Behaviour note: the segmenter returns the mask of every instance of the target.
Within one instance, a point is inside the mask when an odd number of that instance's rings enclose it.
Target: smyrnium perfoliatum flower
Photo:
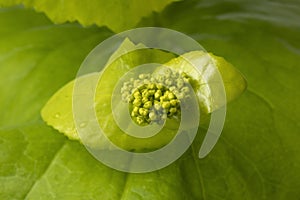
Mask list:
[[[139,125],[143,126],[152,123],[156,123],[161,124],[168,118],[180,118],[180,100],[184,98],[188,98],[190,90],[187,84],[191,84],[190,83],[191,78],[187,76],[187,74],[169,69],[167,69],[162,72],[164,73],[154,74],[139,74],[136,79],[132,78],[124,83],[121,89],[122,99],[124,102],[129,103],[130,114],[132,119]]]

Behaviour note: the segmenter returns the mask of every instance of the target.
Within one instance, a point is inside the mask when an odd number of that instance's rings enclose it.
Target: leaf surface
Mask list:
[[[177,131],[178,126],[170,126],[172,120],[168,119],[164,128],[156,135],[147,139],[138,139],[130,136],[120,129],[113,116],[111,100],[116,84],[129,70],[141,65],[149,63],[158,63],[165,64],[169,67],[175,70],[181,70],[185,72],[195,79],[200,86],[195,87],[195,91],[196,95],[200,94],[199,99],[199,103],[206,112],[212,112],[213,109],[217,109],[224,100],[215,98],[209,93],[210,87],[207,85],[211,83],[218,85],[213,81],[220,82],[222,80],[214,77],[218,74],[217,70],[220,70],[220,74],[224,81],[224,86],[227,92],[226,97],[230,100],[239,97],[246,87],[246,82],[242,75],[229,63],[222,58],[217,56],[199,51],[190,52],[181,56],[176,58],[171,54],[162,51],[150,49],[138,49],[139,47],[131,42],[129,39],[125,39],[123,43],[118,48],[114,54],[118,52],[134,51],[124,55],[117,59],[108,66],[100,73],[93,73],[80,77],[68,83],[53,95],[42,109],[41,116],[45,122],[71,139],[81,140],[75,128],[73,100],[75,81],[84,88],[90,88],[91,82],[96,82],[97,86],[95,91],[94,108],[97,114],[99,125],[108,138],[119,147],[129,150],[156,149],[165,145],[173,138]],[[103,140],[103,138],[99,138],[100,142],[98,145],[96,143],[97,134],[89,133],[89,136],[80,136],[92,139],[84,139],[86,145],[96,146],[100,148],[107,148],[107,144]],[[197,72],[195,68],[189,63],[185,59],[190,61],[203,60],[203,65],[199,66],[201,73]],[[125,118],[128,111],[127,106],[121,110],[117,110],[120,119]],[[113,54],[109,60],[113,59]],[[217,63],[217,59],[222,61]],[[128,129],[133,127],[129,125]],[[156,71],[159,71],[159,66]],[[194,114],[190,113],[191,117]]]
[[[199,160],[197,156],[201,139],[205,133],[204,129],[195,143],[182,158],[163,170],[145,174],[124,174],[107,168],[93,158],[79,143],[70,141],[41,122],[39,111],[48,99],[60,88],[74,78],[80,64],[88,52],[98,43],[112,34],[108,30],[95,28],[84,29],[75,24],[53,25],[42,15],[24,9],[2,9],[0,13],[0,108],[1,112],[0,121],[0,199],[124,199],[206,199],[255,200],[260,199],[287,200],[298,200],[300,195],[300,186],[299,109],[300,96],[299,92],[300,28],[299,2],[293,1],[261,1],[257,2],[237,1],[185,1],[171,6],[161,14],[156,14],[143,21],[141,25],[169,27],[189,34],[202,44],[207,50],[223,56],[243,73],[247,79],[249,88],[244,95],[229,105],[225,126],[220,140],[212,152],[205,159]]]
[[[203,180],[199,183],[198,188],[202,188],[202,198],[199,191],[197,199],[298,199],[300,195],[297,189],[300,185],[299,136],[300,119],[299,108],[300,95],[298,87],[300,83],[298,77],[299,72],[300,42],[300,16],[299,3],[292,1],[288,2],[278,1],[274,2],[264,1],[195,1],[193,2],[180,2],[174,4],[161,14],[145,20],[141,25],[163,26],[187,33],[202,44],[206,49],[224,57],[244,74],[248,82],[248,90],[241,98],[229,105],[224,129],[219,142],[207,159],[198,161],[200,174],[203,174]],[[170,18],[175,12],[177,17]],[[190,176],[197,176],[196,172]]]
[[[95,24],[99,26],[106,26],[115,32],[124,31],[133,27],[139,22],[141,18],[149,15],[153,12],[159,12],[166,6],[172,2],[177,0],[148,0],[145,2],[138,0],[84,0],[86,1],[78,0],[54,0],[50,1],[44,0],[0,0],[0,6],[10,6],[22,4],[26,7],[31,8],[44,13],[55,23],[59,24],[67,22],[72,22],[76,21],[85,26],[87,26]]]

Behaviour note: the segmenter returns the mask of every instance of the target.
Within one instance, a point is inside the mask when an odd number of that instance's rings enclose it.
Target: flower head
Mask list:
[[[154,74],[139,74],[136,79],[132,78],[124,83],[121,89],[122,99],[124,102],[129,103],[129,107],[131,116],[134,121],[139,125],[146,125],[152,123],[156,123],[161,124],[168,118],[176,117],[179,118],[180,114],[180,100],[187,97],[190,89],[187,85],[190,81],[190,77],[188,77],[185,73],[181,73],[168,68],[162,72],[164,73]]]

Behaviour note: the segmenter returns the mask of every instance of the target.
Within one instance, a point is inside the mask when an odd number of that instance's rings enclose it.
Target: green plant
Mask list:
[[[92,26],[83,28],[76,23],[67,23],[56,25],[43,15],[21,7],[3,8],[0,12],[0,107],[1,111],[0,122],[0,199],[165,199],[299,199],[300,176],[299,167],[300,163],[299,134],[299,70],[298,64],[300,44],[299,23],[300,19],[299,3],[293,0],[284,2],[278,1],[186,1],[172,3],[159,13],[153,13],[132,23],[138,26],[160,26],[175,29],[191,36],[216,55],[221,55],[236,66],[247,78],[249,86],[246,92],[240,98],[228,105],[228,113],[225,126],[220,140],[209,156],[202,160],[198,159],[197,154],[202,137],[198,138],[184,156],[171,165],[159,171],[143,174],[128,174],[113,170],[96,161],[79,142],[69,140],[45,124],[40,117],[40,111],[51,96],[60,88],[74,78],[81,62],[93,47],[114,33],[109,28]],[[117,26],[112,30],[123,30],[134,26]],[[92,20],[85,24],[101,24]],[[199,136],[206,131],[201,128]],[[39,10],[47,13],[38,6],[34,6]],[[8,3],[0,1],[0,6]],[[31,8],[32,4],[23,3]],[[42,1],[35,1],[45,5]]]

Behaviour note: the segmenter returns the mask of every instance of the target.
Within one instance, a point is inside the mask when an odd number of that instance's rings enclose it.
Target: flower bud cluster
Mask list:
[[[122,100],[130,104],[130,113],[133,120],[139,125],[146,125],[150,123],[156,123],[160,124],[164,122],[167,118],[178,117],[180,116],[180,100],[189,96],[190,89],[187,85],[191,79],[185,73],[181,73],[174,71],[170,69],[166,69],[163,74],[140,74],[136,80],[132,78],[128,81],[124,83],[121,89]]]

